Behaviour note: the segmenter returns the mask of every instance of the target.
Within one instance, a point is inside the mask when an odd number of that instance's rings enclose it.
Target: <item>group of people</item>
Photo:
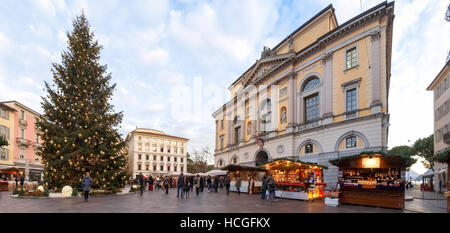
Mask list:
[[[263,177],[262,182],[261,193],[261,197],[262,199],[266,199],[266,192],[267,190],[269,194],[268,199],[274,201],[279,201],[275,199],[275,181],[272,175],[270,174],[267,178],[265,174]]]

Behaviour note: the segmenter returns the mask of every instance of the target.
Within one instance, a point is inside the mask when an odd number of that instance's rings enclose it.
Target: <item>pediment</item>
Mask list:
[[[280,64],[291,56],[292,54],[288,53],[288,54],[275,55],[263,58],[257,61],[253,68],[254,69],[251,69],[249,73],[243,80],[243,85],[246,86],[254,82],[263,76],[263,75],[271,70]]]

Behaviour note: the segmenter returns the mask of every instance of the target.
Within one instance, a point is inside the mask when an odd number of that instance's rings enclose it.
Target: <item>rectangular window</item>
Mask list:
[[[21,110],[20,120],[24,120],[24,112],[25,111]]]
[[[146,160],[149,160],[149,155],[146,155]]]
[[[224,129],[224,120],[221,120],[221,129]]]
[[[153,165],[153,170],[156,171],[157,170],[157,166],[155,165]]]
[[[315,120],[319,118],[319,96],[317,95],[313,95],[315,96],[307,97],[305,100],[305,119],[306,121],[310,121]]]
[[[170,156],[168,156],[167,159],[168,162],[170,162]]]
[[[146,167],[146,171],[149,171],[149,165],[147,164],[144,166]]]
[[[22,147],[20,150],[20,156],[19,154],[20,159],[24,159],[25,157],[25,151]]]
[[[167,166],[167,171],[171,172],[170,171],[170,166]]]
[[[353,148],[357,147],[356,137],[354,136],[350,137],[347,137],[346,140],[346,148]]]
[[[160,171],[163,171],[163,165],[160,166]]]
[[[141,160],[141,154],[138,154],[138,159]]]
[[[174,171],[177,172],[177,166],[174,166]]]
[[[236,129],[235,127],[235,143],[239,143],[239,141],[241,137],[241,127],[237,127]]]
[[[356,111],[357,109],[357,101],[356,88],[353,89],[349,90],[348,90],[346,94],[346,110],[347,112]]]
[[[138,164],[138,170],[141,170],[141,164]]]
[[[357,66],[357,48],[355,47],[346,51],[346,69],[349,69],[354,67]]]
[[[164,148],[162,146],[160,149],[160,152],[164,152]]]
[[[170,146],[167,150],[167,153],[170,153],[171,151]]]
[[[1,136],[6,139],[9,140],[10,138],[10,132],[9,128],[4,126],[0,125],[0,136]]]
[[[156,155],[153,156],[153,157],[154,162],[155,161],[157,160]]]
[[[220,136],[220,149],[223,149],[224,147],[224,135]]]
[[[160,156],[160,161],[163,161],[163,156]]]
[[[0,148],[0,160],[9,160],[9,150],[5,148]]]
[[[177,157],[174,157],[174,162],[177,162]]]
[[[9,120],[9,111],[0,108],[0,117],[4,119]]]
[[[181,158],[181,162],[183,162],[183,158]]]

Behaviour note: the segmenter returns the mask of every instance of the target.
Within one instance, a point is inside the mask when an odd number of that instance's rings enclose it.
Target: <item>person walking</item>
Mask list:
[[[20,179],[20,184],[22,191],[24,187],[23,188],[24,184],[24,175],[22,175]]]
[[[143,195],[144,185],[144,178],[142,174],[143,173],[140,173],[138,179],[138,180],[140,187],[140,192],[141,196]]]
[[[212,176],[208,175],[207,180],[208,192],[212,191],[211,190],[212,182],[211,177]]]
[[[219,181],[221,191],[222,190],[224,186],[224,176],[220,176]]]
[[[218,191],[219,179],[217,175],[214,177],[214,192],[217,192]]]
[[[442,191],[442,179],[439,179],[439,193],[443,192]]]
[[[229,195],[230,185],[230,179],[228,174],[227,174],[224,179],[224,184],[226,188],[226,194]]]
[[[86,172],[86,174],[82,181],[82,188],[84,192],[85,203],[86,202],[88,201],[89,193],[90,189],[91,191],[91,187],[93,183],[92,178],[90,176],[89,172]]]
[[[183,198],[183,187],[185,180],[183,173],[181,172],[179,176],[178,175],[177,188],[177,199],[180,195],[180,190],[181,192],[181,198]]]
[[[267,184],[268,186],[269,196],[269,200],[275,201],[279,201],[277,200],[275,200],[275,182],[272,175],[269,175]]]
[[[18,176],[20,175],[16,174],[15,177],[15,184],[16,186],[14,187],[18,188],[18,183],[19,179]]]
[[[240,194],[241,180],[241,179],[240,175],[237,175],[237,177],[235,187],[237,188],[238,194],[239,196]]]
[[[169,188],[169,177],[166,176],[164,180],[165,195],[166,194],[168,194]]]
[[[153,191],[153,185],[154,181],[152,176],[150,174],[149,181],[149,191]]]
[[[172,176],[169,176],[169,187],[172,188],[173,186],[173,181]]]
[[[262,179],[261,194],[261,198],[264,200],[266,198],[267,184],[267,178],[265,174]]]
[[[205,181],[204,177],[200,177],[200,192],[203,192]]]
[[[186,199],[190,198],[189,197],[190,189],[191,186],[190,181],[190,177],[185,177],[183,189],[184,189],[185,194],[184,194]]]
[[[200,177],[197,173],[197,175],[194,181],[194,185],[196,190],[196,194],[197,196],[199,195],[200,181]]]

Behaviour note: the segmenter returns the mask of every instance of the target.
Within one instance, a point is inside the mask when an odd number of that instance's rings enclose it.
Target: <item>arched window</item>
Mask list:
[[[312,153],[313,153],[313,144],[311,143],[309,143],[305,145],[305,154]]]
[[[281,124],[283,124],[287,122],[286,107],[282,107],[280,113],[280,120]]]
[[[262,129],[265,133],[266,132],[270,131],[271,123],[271,100],[269,99],[265,99],[261,104],[260,108],[261,114]]]
[[[320,82],[319,78],[315,77],[314,77],[309,80],[308,80],[304,86],[303,91],[305,91],[313,89],[319,86]]]

